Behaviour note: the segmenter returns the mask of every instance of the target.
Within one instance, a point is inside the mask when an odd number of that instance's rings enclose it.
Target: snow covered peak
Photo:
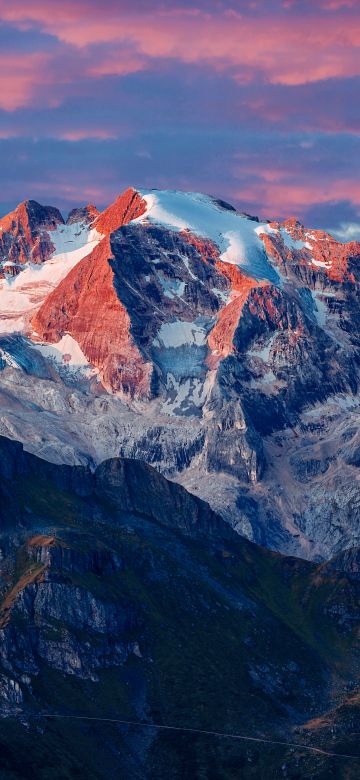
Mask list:
[[[64,222],[63,218],[60,212],[57,208],[49,206],[43,206],[36,201],[32,200],[26,200],[21,203],[11,212],[0,219],[0,230],[4,232],[21,229],[24,231],[28,230],[32,232],[43,229],[51,229]]]
[[[221,253],[220,259],[224,262],[240,266],[248,274],[257,279],[265,279],[275,284],[279,283],[279,276],[268,260],[259,234],[268,230],[268,223],[260,223],[256,220],[224,206],[213,198],[199,193],[175,191],[142,190],[138,192],[147,205],[145,213],[133,221],[155,223],[176,231],[188,230],[196,235],[210,239],[218,246]]]

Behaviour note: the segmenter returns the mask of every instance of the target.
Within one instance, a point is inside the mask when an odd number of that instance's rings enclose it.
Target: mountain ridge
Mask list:
[[[140,458],[210,502],[239,532],[264,545],[313,558],[325,558],[359,541],[360,504],[356,484],[357,435],[354,426],[358,406],[360,323],[358,276],[359,243],[341,244],[323,231],[307,230],[294,218],[281,223],[254,219],[202,194],[129,189],[100,215],[92,205],[73,211],[67,222],[45,231],[55,252],[37,266],[27,261],[13,276],[5,272],[0,284],[0,340],[2,363],[0,386],[4,408],[0,432],[25,442],[30,449],[55,461],[94,462],[116,455]],[[29,400],[35,393],[39,405],[32,411]]]
[[[4,778],[40,777],[69,778],[80,772],[95,780],[123,774],[142,780],[160,779],[196,771],[227,780],[253,777],[282,776],[285,764],[288,777],[326,777],[334,765],[333,753],[353,755],[356,761],[346,764],[344,777],[355,778],[359,761],[358,742],[353,732],[359,718],[357,698],[359,579],[348,574],[348,563],[316,564],[265,550],[240,537],[204,503],[141,462],[113,459],[93,470],[51,464],[25,452],[20,444],[0,437],[0,552],[0,722],[1,768]],[[260,750],[245,740],[207,742],[205,735],[182,735],[182,727],[245,734],[271,741]],[[151,737],[149,729],[82,720],[80,716],[142,722],[153,728]],[[156,728],[155,724],[180,727],[174,735]],[[324,754],[308,751],[309,747],[324,749]]]

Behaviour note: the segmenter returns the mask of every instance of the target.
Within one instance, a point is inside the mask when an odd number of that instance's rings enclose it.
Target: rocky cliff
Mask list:
[[[51,241],[51,231],[64,222],[62,215],[56,208],[42,206],[35,201],[30,200],[21,204],[12,212],[0,220],[0,264],[2,276],[6,273],[13,275],[18,273],[22,265],[28,262],[40,263],[49,258],[54,251],[54,247]]]

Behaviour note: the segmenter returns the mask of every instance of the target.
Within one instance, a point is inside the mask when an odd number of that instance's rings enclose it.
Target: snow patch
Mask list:
[[[70,334],[65,334],[60,341],[52,345],[45,343],[37,343],[32,346],[38,350],[47,358],[73,371],[77,371],[86,369],[86,373],[96,373],[96,369],[91,366],[78,343]]]
[[[53,257],[62,256],[66,260],[72,259],[68,255],[74,257],[73,253],[83,250],[87,244],[99,241],[103,236],[97,232],[97,230],[90,227],[88,223],[83,222],[79,222],[68,225],[58,225],[55,230],[49,233],[51,241],[54,246],[54,250]]]
[[[222,302],[227,303],[230,301],[231,295],[231,290],[225,291],[218,288],[212,287],[212,291]]]
[[[7,367],[9,367],[17,369],[21,368],[19,364],[12,355],[11,355],[5,350],[1,348],[0,349],[0,358]]]
[[[325,302],[319,297],[322,294],[317,291],[311,291],[312,296],[314,304],[314,310],[316,319],[319,326],[324,330],[326,330],[326,325],[328,313],[327,307]]]
[[[262,223],[257,228],[256,226],[255,231],[259,237],[264,233],[268,235],[278,234],[279,233],[279,229],[271,226],[267,223]]]
[[[214,372],[210,372],[204,380],[196,378],[189,378],[178,380],[171,372],[167,374],[167,400],[163,403],[161,408],[162,412],[170,416],[178,416],[179,413],[187,414],[191,414],[202,408],[209,397],[214,383]]]
[[[307,241],[293,239],[287,229],[281,228],[280,232],[284,243],[287,248],[291,250],[300,250],[305,248],[310,249],[312,248],[311,244]]]
[[[224,238],[228,240],[228,247],[226,251],[222,253],[221,260],[230,264],[239,265],[245,259],[246,251],[246,244],[243,238],[240,233],[234,231],[230,231],[224,234]]]
[[[50,259],[41,264],[27,263],[16,277],[8,276],[0,282],[0,333],[24,332],[28,326],[30,318],[41,305],[47,296],[80,260],[89,254],[99,242],[103,236],[82,222],[69,225],[60,225],[53,231],[48,231],[55,250]]]
[[[175,321],[162,324],[153,343],[156,347],[175,348],[186,345],[202,346],[206,344],[207,334],[205,328],[198,325],[194,322],[175,320]]]
[[[272,348],[273,344],[277,337],[277,332],[270,337],[270,339],[264,347],[256,347],[251,350],[248,350],[248,355],[258,358],[260,358],[263,362],[268,363],[270,356],[270,352]]]
[[[338,394],[333,396],[325,402],[318,402],[311,408],[303,411],[301,416],[304,421],[315,418],[316,419],[324,417],[328,419],[331,414],[333,414],[336,407],[341,410],[350,411],[354,411],[359,409],[359,397],[344,393],[345,394]]]
[[[331,267],[331,263],[317,260],[315,258],[311,258],[311,263],[316,266],[320,267],[324,267],[327,268]]]
[[[172,278],[166,277],[162,274],[158,273],[158,278],[164,292],[164,295],[170,299],[172,299],[175,297],[182,297],[185,291],[185,282],[182,281],[176,278]]]
[[[182,256],[182,259],[187,270],[189,274],[192,279],[197,280],[197,276],[194,274],[190,268],[189,264],[189,260],[187,256],[183,255],[185,256]]]

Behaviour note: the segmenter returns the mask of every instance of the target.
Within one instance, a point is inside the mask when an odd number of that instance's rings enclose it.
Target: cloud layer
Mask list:
[[[129,183],[203,189],[267,216],[287,216],[293,212],[325,227],[351,232],[360,220],[359,155],[360,12],[358,3],[352,0],[283,0],[168,2],[148,2],[121,0],[65,0],[61,3],[44,0],[0,0],[0,146],[2,153],[2,211],[24,197],[50,197],[66,208],[93,195],[100,206]]]

